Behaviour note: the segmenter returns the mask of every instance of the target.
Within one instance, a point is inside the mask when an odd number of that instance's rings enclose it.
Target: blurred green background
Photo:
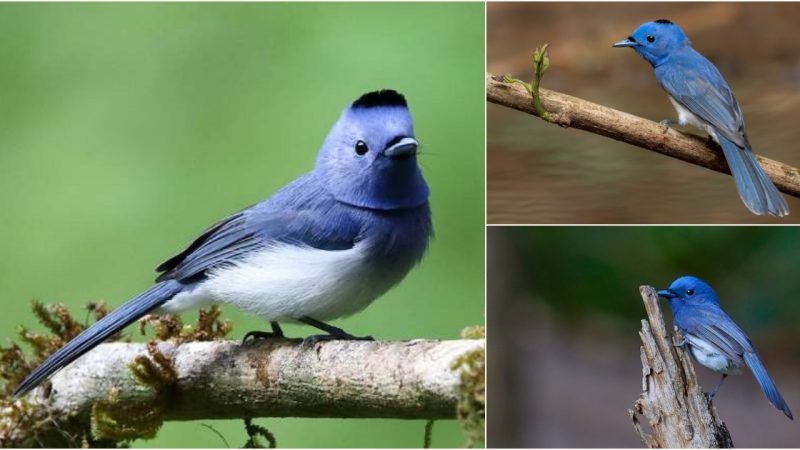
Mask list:
[[[630,35],[641,23],[662,18],[670,19],[683,29],[696,49],[716,65],[735,93],[744,115],[749,139],[756,153],[794,166],[800,165],[800,153],[797,149],[800,94],[800,45],[797,38],[800,3],[748,2],[489,2],[487,6],[487,70],[497,74],[511,73],[516,77],[531,80],[531,50],[549,42],[550,65],[541,86],[655,121],[677,118],[676,112],[655,80],[652,67],[630,49],[611,48],[611,44]],[[783,218],[757,216],[749,212],[740,199],[732,177],[584,131],[555,127],[537,118],[492,103],[487,107],[488,217],[489,223],[594,223],[677,223],[800,223],[800,199],[785,195],[792,214]],[[706,137],[694,127],[675,127],[681,131]]]
[[[430,186],[436,236],[424,261],[402,284],[356,317],[334,322],[354,334],[371,334],[381,339],[456,338],[463,327],[483,322],[484,200],[484,7],[482,3],[412,4],[343,4],[0,4],[0,182],[3,205],[0,223],[0,284],[6,310],[0,317],[0,335],[11,336],[18,324],[32,325],[29,301],[66,302],[75,311],[86,302],[106,299],[113,307],[152,284],[155,266],[181,249],[215,220],[264,198],[313,166],[317,148],[343,108],[364,92],[389,86],[407,95],[423,153],[420,162]],[[259,419],[284,447],[421,447],[425,422],[388,420]],[[167,423],[155,440],[134,442],[135,447],[219,447],[225,444],[199,422]],[[459,446],[464,440],[456,421],[442,421],[434,427],[433,446]],[[268,324],[226,308],[224,316],[234,321],[233,340]],[[218,429],[232,446],[240,446],[245,438],[242,421],[204,421]],[[312,329],[289,326],[289,336],[311,335]]]
[[[690,274],[706,280],[716,290],[723,308],[749,335],[790,408],[800,410],[800,342],[798,336],[800,279],[797,275],[797,256],[800,251],[799,227],[544,227],[490,227],[488,234],[488,295],[487,299],[490,364],[488,368],[489,416],[487,420],[487,440],[490,447],[642,447],[626,413],[642,390],[639,329],[646,316],[638,288],[646,284],[663,290],[678,276]],[[769,404],[748,370],[740,376],[728,378],[713,402],[738,447],[796,447],[800,437],[800,429]],[[701,386],[710,391],[720,376],[695,364]],[[671,322],[670,309],[662,302],[664,316]]]

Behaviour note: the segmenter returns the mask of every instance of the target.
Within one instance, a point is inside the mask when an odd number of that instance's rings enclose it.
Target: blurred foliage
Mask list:
[[[566,320],[573,320],[587,314],[604,314],[629,319],[642,319],[644,312],[638,292],[639,285],[648,284],[663,290],[678,276],[689,274],[697,276],[709,282],[717,292],[723,307],[751,336],[761,330],[782,328],[786,331],[795,329],[800,316],[800,303],[793,300],[800,288],[800,279],[796,275],[796,262],[800,247],[800,230],[794,227],[547,227],[508,229],[524,269],[524,281],[537,298],[548,303]],[[632,330],[638,328],[638,320],[626,320]]]
[[[153,283],[153,267],[180,250],[214,220],[262,199],[311,168],[325,134],[347,104],[368,90],[391,87],[407,95],[421,149],[420,161],[430,186],[436,236],[423,263],[405,281],[365,311],[335,324],[357,334],[370,334],[382,339],[455,338],[465,325],[483,322],[484,180],[483,123],[484,7],[481,3],[195,4],[49,4],[0,4],[0,194],[4,203],[0,231],[0,284],[7,314],[0,316],[0,335],[10,336],[17,325],[32,322],[25,299],[59,300],[72,307],[104,298],[114,307]],[[424,421],[378,420],[266,419],[262,421],[285,447],[417,446]],[[153,441],[134,441],[133,446],[170,447],[203,447],[223,445],[214,430],[233,443],[245,440],[240,421],[167,422]],[[433,435],[433,446],[459,446],[464,440],[457,421],[440,421]],[[262,320],[225,308],[235,327],[232,340],[268,325]],[[304,336],[313,332],[305,327],[285,326],[288,336]]]

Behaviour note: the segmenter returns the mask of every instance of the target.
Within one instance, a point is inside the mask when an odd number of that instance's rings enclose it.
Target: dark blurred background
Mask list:
[[[214,221],[262,199],[313,167],[318,148],[343,109],[361,94],[379,88],[393,87],[406,95],[422,147],[420,162],[429,185],[436,237],[422,263],[400,285],[357,316],[333,322],[352,333],[372,335],[380,339],[457,338],[464,327],[484,322],[484,4],[252,3],[63,3],[13,4],[0,4],[0,252],[1,340],[13,335],[18,325],[34,325],[30,299],[67,303],[77,318],[87,315],[78,308],[91,301],[105,300],[114,307],[152,284],[156,265],[180,251]],[[426,421],[294,419],[256,419],[272,431],[281,447],[421,447]],[[206,447],[241,446],[246,438],[242,421],[167,422],[155,440],[133,442],[136,447]],[[438,421],[433,432],[433,446],[456,447],[465,441],[457,421]],[[266,321],[225,307],[223,316],[235,322],[231,339],[241,339],[247,331],[268,328]],[[289,337],[315,334],[309,327],[288,326]],[[185,322],[194,323],[196,313],[186,313]],[[201,424],[211,424],[227,442]]]
[[[656,121],[677,116],[666,95],[656,83],[651,66],[629,49],[612,48],[611,44],[630,35],[639,24],[664,17],[675,22],[687,33],[695,48],[717,66],[734,90],[744,113],[748,134],[756,153],[794,166],[800,165],[797,124],[800,119],[800,42],[797,38],[800,3],[599,3],[512,3],[490,2],[487,6],[487,70],[495,74],[509,73],[526,80],[533,78],[530,63],[532,49],[550,42],[550,67],[542,82],[542,86]],[[488,219],[490,223],[782,223],[800,222],[800,199],[788,198],[791,215],[783,219],[755,216],[749,212],[740,200],[731,177],[586,132],[556,127],[532,116],[488,103]],[[680,130],[700,134],[689,126]]]
[[[678,276],[691,274],[707,280],[716,290],[723,308],[749,335],[791,409],[800,412],[800,345],[797,324],[800,320],[800,279],[797,275],[797,255],[800,250],[800,229],[793,227],[489,227],[487,241],[489,347],[487,444],[491,447],[643,447],[626,414],[641,392],[640,321],[646,317],[638,287],[645,284],[664,289]],[[769,404],[750,372],[746,370],[741,375],[727,378],[714,402],[737,447],[798,447],[800,428]],[[719,379],[718,375],[695,364],[701,385],[709,391]],[[672,313],[664,302],[664,314],[670,322]]]

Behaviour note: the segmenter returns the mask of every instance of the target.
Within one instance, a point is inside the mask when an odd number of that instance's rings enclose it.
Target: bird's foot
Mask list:
[[[710,402],[712,401],[715,395],[715,392],[705,392],[704,395],[707,401]]]
[[[715,140],[713,136],[709,135],[708,134],[707,141],[707,145],[710,147],[719,151],[722,151],[722,148],[719,143]]]
[[[668,131],[673,124],[679,123],[673,120],[665,119],[660,122],[660,123],[664,129],[663,130],[664,133],[668,132]]]
[[[318,342],[334,340],[350,340],[373,341],[375,339],[371,336],[359,337],[352,335],[337,327],[325,323],[309,317],[301,317],[299,321],[328,333],[324,335],[313,335],[304,339],[304,343],[309,344],[314,344]]]
[[[680,342],[675,343],[673,347],[682,348],[687,344],[687,341],[685,337],[683,337]]]
[[[284,333],[277,322],[270,322],[272,330],[271,332],[263,331],[251,331],[245,334],[244,338],[242,340],[242,344],[245,344],[248,340],[267,339],[280,339],[285,337]]]
[[[345,333],[341,334],[333,334],[315,335],[309,336],[303,339],[303,344],[308,345],[313,345],[317,343],[322,342],[337,340],[358,341],[374,341],[374,338],[371,336],[367,336],[361,337],[355,336]]]

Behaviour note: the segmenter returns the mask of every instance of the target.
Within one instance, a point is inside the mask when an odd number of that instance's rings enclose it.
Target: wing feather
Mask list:
[[[312,204],[302,209],[295,210],[278,208],[269,209],[254,207],[238,212],[219,222],[199,236],[185,250],[158,266],[157,271],[162,272],[156,281],[172,280],[186,281],[194,277],[203,276],[209,269],[238,260],[272,243],[279,242],[290,242],[295,245],[312,247],[327,250],[342,250],[352,248],[360,234],[361,228],[344,206],[319,208]]]
[[[691,55],[691,61],[695,64],[673,64],[668,69],[657,71],[659,83],[672,98],[699,118],[713,126],[718,133],[733,142],[740,147],[745,147],[747,143],[742,112],[730,87],[715,67],[707,60],[699,54]]]

